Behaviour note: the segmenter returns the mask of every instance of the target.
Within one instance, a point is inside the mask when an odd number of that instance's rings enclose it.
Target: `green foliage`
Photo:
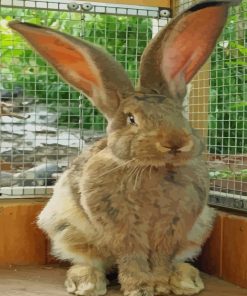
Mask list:
[[[218,44],[216,49],[213,54],[211,60],[211,87],[209,123],[209,146],[210,152],[215,153],[226,154],[247,153],[247,105],[246,101],[247,85],[247,50],[246,46],[247,42],[246,22],[247,18],[247,1],[244,0],[241,7],[233,8],[223,34],[222,39]]]
[[[220,179],[218,180],[227,179],[233,179],[237,181],[247,181],[247,169],[242,169],[244,170],[234,171],[229,170],[211,171],[209,174],[210,177],[214,179]]]
[[[91,106],[90,102],[86,99],[82,100],[83,107],[82,114],[78,104],[82,103],[79,100],[80,94],[72,89],[60,79],[54,71],[25,43],[21,37],[11,31],[7,26],[7,22],[14,18],[37,24],[45,25],[55,29],[60,30],[100,45],[107,49],[124,67],[127,71],[132,81],[136,83],[138,64],[141,54],[152,34],[151,27],[151,20],[142,18],[119,16],[84,14],[79,13],[57,12],[41,10],[32,10],[1,8],[0,25],[0,47],[2,52],[0,57],[1,69],[1,83],[0,87],[7,89],[12,89],[18,86],[22,87],[25,91],[25,95],[37,98],[39,102],[47,104],[51,110],[55,110],[60,114],[59,125],[64,125],[77,128],[80,124],[80,118],[83,118],[83,128],[90,129],[101,130],[105,128],[105,121],[101,114]]]

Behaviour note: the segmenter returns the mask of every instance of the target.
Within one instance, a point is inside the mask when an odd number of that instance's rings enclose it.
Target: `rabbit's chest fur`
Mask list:
[[[83,171],[83,177],[80,182],[81,199],[80,202],[98,233],[102,234],[99,244],[111,244],[117,249],[122,246],[136,249],[136,243],[140,248],[151,249],[163,248],[174,249],[175,245],[185,240],[197,217],[205,203],[207,194],[207,179],[205,176],[207,172],[200,160],[195,160],[183,167],[178,168],[171,172],[165,167],[156,168],[128,167],[122,167],[111,158],[107,153],[101,152],[89,160],[86,164]]]

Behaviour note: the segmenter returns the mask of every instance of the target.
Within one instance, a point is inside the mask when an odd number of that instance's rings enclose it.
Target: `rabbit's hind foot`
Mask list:
[[[198,293],[204,289],[204,285],[201,278],[198,270],[189,264],[187,263],[178,263],[175,267],[175,269],[170,278],[170,287],[172,292],[176,295],[193,295]]]
[[[78,265],[74,265],[68,270],[65,285],[67,292],[72,293],[76,295],[91,296],[96,296],[105,295],[107,291],[107,280],[103,271],[101,271],[94,267],[88,266]]]

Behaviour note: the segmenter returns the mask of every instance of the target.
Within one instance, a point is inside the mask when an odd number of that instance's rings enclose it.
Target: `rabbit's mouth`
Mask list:
[[[156,147],[158,151],[168,153],[175,156],[180,154],[184,152],[188,152],[192,151],[194,144],[195,143],[191,140],[189,140],[186,144],[182,145],[174,145],[164,146],[159,142],[156,143]]]
[[[174,139],[173,141],[159,141],[152,139],[148,142],[146,139],[140,146],[140,143],[132,143],[130,151],[130,155],[137,160],[146,165],[160,166],[164,166],[168,163],[171,163],[177,166],[183,165],[190,160],[198,156],[197,145],[192,137],[186,141]]]
[[[161,156],[153,155],[149,154],[149,156],[140,155],[133,158],[133,159],[129,160],[130,164],[130,165],[137,166],[135,165],[146,167],[144,166],[159,167],[173,166],[176,167],[183,166],[185,165],[194,158],[190,153],[186,153],[182,152],[178,153],[172,153],[174,152],[170,153],[165,153]]]

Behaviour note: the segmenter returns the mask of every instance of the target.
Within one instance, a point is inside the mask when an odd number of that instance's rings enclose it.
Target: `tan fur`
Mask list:
[[[187,263],[181,263],[176,265],[174,270],[170,278],[170,283],[171,291],[176,295],[192,295],[199,292],[204,289],[204,285],[200,277],[199,272],[196,268]]]
[[[22,34],[59,72],[62,77],[78,89],[78,75],[82,75],[83,82],[80,89],[90,96],[95,105],[108,117],[107,137],[94,144],[91,148],[81,154],[61,177],[55,186],[53,196],[38,218],[38,225],[51,237],[54,254],[60,258],[70,260],[74,265],[68,272],[66,283],[67,291],[79,295],[103,295],[106,291],[105,273],[117,264],[122,291],[128,296],[149,296],[166,294],[171,291],[178,295],[187,295],[198,293],[203,287],[198,271],[183,261],[196,257],[210,231],[214,217],[207,205],[209,183],[207,167],[202,157],[204,146],[201,139],[183,115],[182,91],[209,54],[225,22],[229,1],[213,1],[191,8],[175,20],[150,43],[142,59],[140,85],[135,91],[122,68],[107,55],[97,48],[85,42],[47,28],[14,22],[10,26]],[[220,13],[213,16],[216,31],[212,33],[203,25],[203,40],[209,40],[211,45],[202,51],[201,38],[197,40],[198,44],[191,44],[184,24],[190,20],[201,23],[201,19],[213,10]],[[168,74],[164,75],[163,66],[166,52],[177,51],[177,45],[185,40],[182,58],[169,60]],[[71,55],[71,50],[80,56],[90,75],[85,76],[72,59],[65,59],[65,55]],[[180,63],[196,54],[203,54],[191,63]],[[44,46],[36,41],[40,38],[50,41]],[[176,74],[171,80],[167,79],[175,70]],[[59,51],[59,57],[53,52],[54,48]],[[69,71],[63,71],[69,65]],[[169,47],[165,44],[169,39]]]

